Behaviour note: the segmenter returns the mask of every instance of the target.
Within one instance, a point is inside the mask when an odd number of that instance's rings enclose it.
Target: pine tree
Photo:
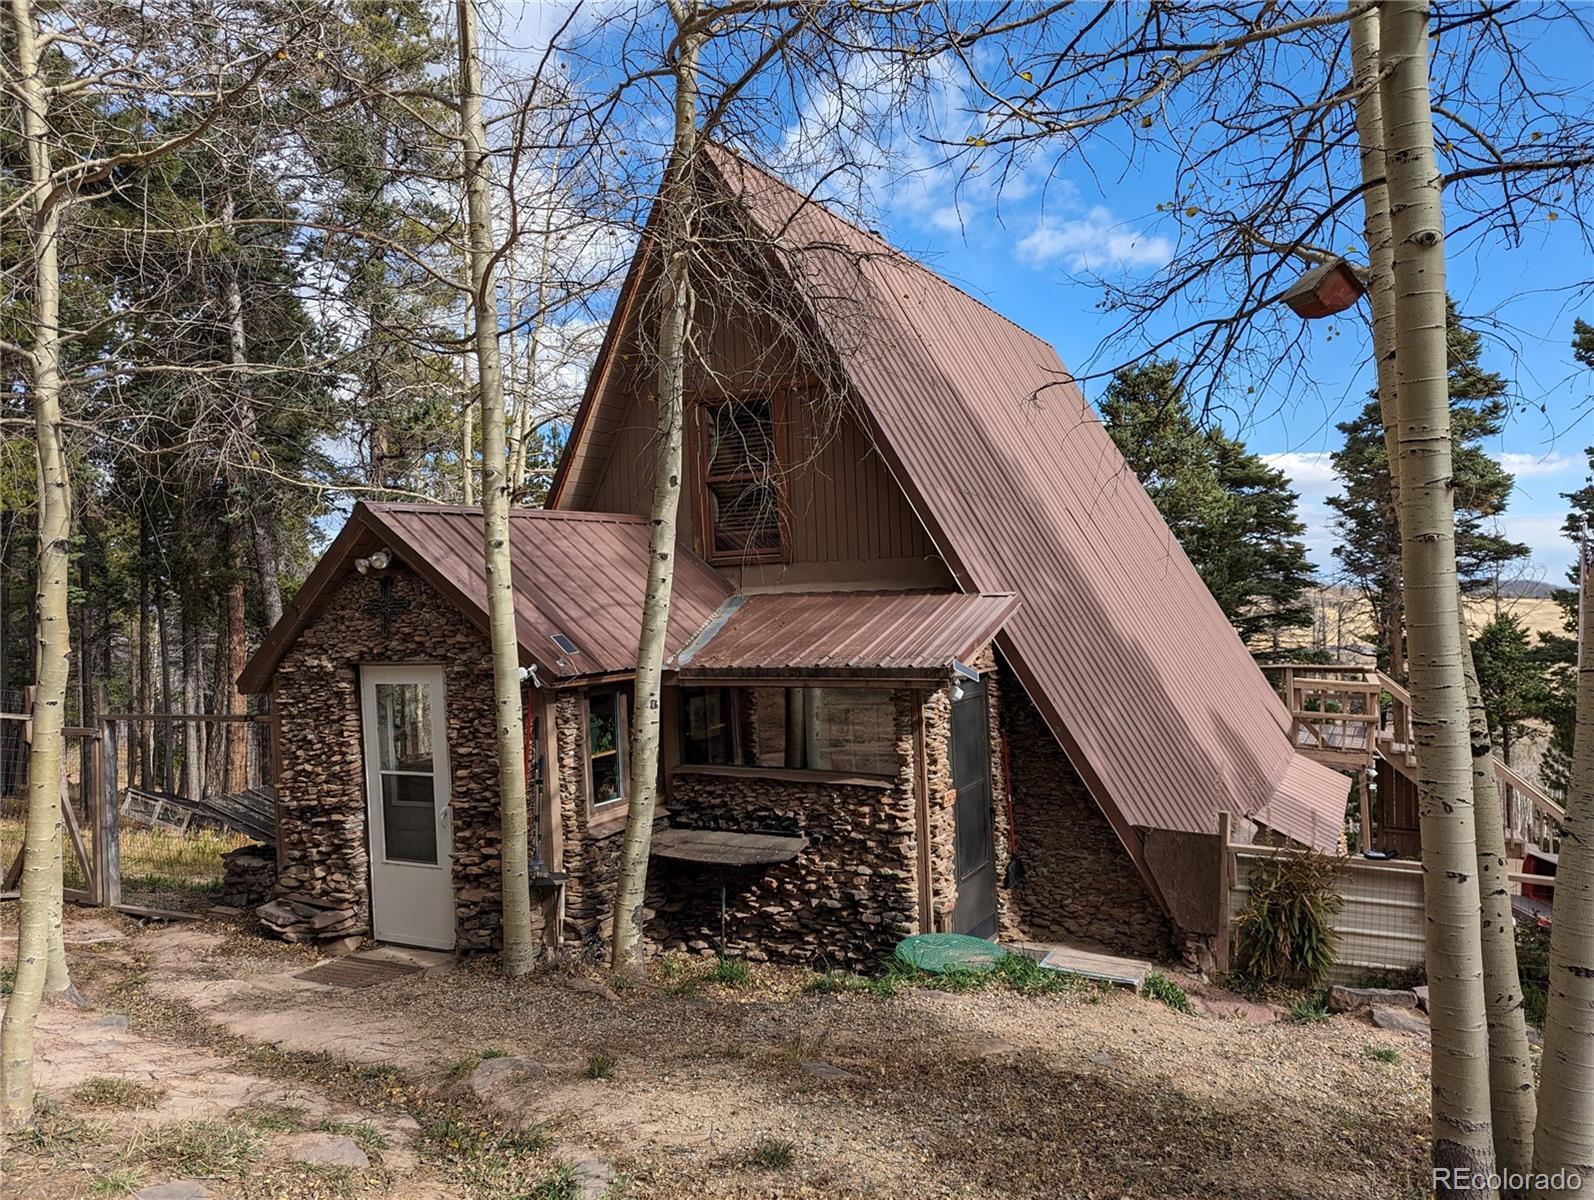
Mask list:
[[[1506,508],[1515,480],[1484,448],[1484,440],[1499,433],[1509,412],[1506,379],[1481,367],[1482,347],[1480,335],[1462,325],[1452,302],[1447,305],[1447,349],[1455,487],[1454,491],[1458,573],[1463,591],[1476,592],[1487,589],[1530,552],[1527,546],[1504,537],[1495,526],[1495,518]],[[1379,405],[1374,398],[1351,420],[1337,425],[1346,442],[1331,458],[1343,492],[1328,499],[1339,540],[1334,552],[1345,574],[1368,599],[1376,619],[1379,666],[1388,667],[1391,624],[1399,614],[1390,599],[1399,595],[1399,581],[1389,578],[1389,564],[1399,561],[1399,542]]]
[[[1578,619],[1578,569],[1575,564],[1567,573],[1568,588],[1555,592],[1555,600],[1562,607],[1564,635],[1541,633],[1537,656],[1546,675],[1540,716],[1551,724],[1551,738],[1540,768],[1541,780],[1554,796],[1565,793],[1572,753],[1576,716],[1575,704]],[[1592,482],[1562,496],[1571,506],[1562,531],[1574,546],[1581,546],[1585,523],[1594,523],[1594,446],[1585,450]],[[1594,327],[1580,319],[1574,321],[1573,360],[1594,371]]]
[[[1505,612],[1492,619],[1471,642],[1491,741],[1499,754],[1509,763],[1512,748],[1528,727],[1528,722],[1543,710],[1545,695],[1545,675],[1527,627],[1513,614]]]
[[[1297,514],[1297,499],[1285,476],[1221,429],[1200,427],[1177,382],[1179,363],[1154,361],[1118,372],[1102,396],[1101,415],[1110,435],[1240,636],[1249,643],[1287,629],[1310,626],[1311,612],[1305,593],[1314,581]]]

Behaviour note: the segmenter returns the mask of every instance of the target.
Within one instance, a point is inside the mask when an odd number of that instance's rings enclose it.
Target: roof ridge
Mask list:
[[[817,208],[831,218],[881,245],[895,258],[903,261],[915,270],[928,276],[939,285],[956,292],[1021,333],[1047,347],[1056,356],[1056,348],[1037,334],[993,307],[987,302],[917,259],[912,254],[888,240],[879,231],[868,229],[831,208],[828,204],[797,188],[766,168],[746,158],[723,144],[711,141],[710,149],[722,152],[738,165],[761,175],[775,185],[800,198],[803,204]]]
[[[565,510],[554,510],[515,505],[510,508],[510,517],[528,517],[538,519],[558,519],[603,522],[618,524],[645,524],[649,518],[638,514]],[[404,501],[397,502],[360,501],[371,511],[378,514],[399,512],[423,515],[481,515],[482,506]]]

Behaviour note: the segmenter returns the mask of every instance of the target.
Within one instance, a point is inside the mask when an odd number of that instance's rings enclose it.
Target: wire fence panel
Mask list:
[[[206,718],[177,722],[149,717],[123,716],[98,723],[101,736],[67,735],[64,759],[67,821],[63,843],[63,886],[87,899],[95,892],[95,819],[114,815],[120,886],[102,890],[126,906],[196,912],[221,901],[226,890],[226,855],[245,846],[274,843],[275,801],[270,770],[269,727],[262,722]],[[24,841],[30,764],[23,720],[0,720],[0,871],[11,871]]]
[[[122,904],[183,911],[201,910],[225,899],[226,854],[274,838],[274,794],[270,775],[269,728],[265,723],[215,719],[173,720],[134,715],[114,718],[115,778],[110,787],[117,808]]]
[[[1342,903],[1332,922],[1336,946],[1336,963],[1329,978],[1335,982],[1348,982],[1382,972],[1401,972],[1424,966],[1425,929],[1422,866],[1415,861],[1348,858],[1339,862],[1336,888]],[[1229,899],[1230,928],[1247,904],[1253,875],[1277,855],[1295,851],[1270,848],[1230,846],[1234,867]]]

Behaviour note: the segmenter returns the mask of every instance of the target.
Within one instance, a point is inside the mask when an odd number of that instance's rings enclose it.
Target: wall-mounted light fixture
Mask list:
[[[391,565],[393,557],[391,551],[385,547],[378,550],[368,557],[356,559],[354,564],[358,573],[363,575],[372,570],[383,571]]]

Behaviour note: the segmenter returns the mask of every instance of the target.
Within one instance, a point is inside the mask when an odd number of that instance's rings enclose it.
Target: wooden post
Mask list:
[[[564,866],[563,817],[560,782],[561,770],[557,722],[557,695],[551,688],[541,687],[532,691],[536,706],[535,730],[540,740],[543,760],[542,789],[537,817],[539,836],[539,852],[544,864],[544,870],[552,874],[562,871]],[[563,944],[564,885],[552,887],[544,900],[544,945],[555,948]]]
[[[1219,811],[1218,816],[1218,844],[1219,852],[1218,889],[1218,936],[1214,948],[1215,970],[1218,975],[1226,975],[1230,969],[1232,933],[1231,898],[1233,858],[1229,847],[1231,836],[1231,815],[1226,811]]]
[[[1358,848],[1362,852],[1372,849],[1372,818],[1370,798],[1368,789],[1369,781],[1369,771],[1364,767],[1355,774],[1358,790],[1359,814],[1361,825]]]
[[[120,813],[116,801],[116,721],[99,717],[99,734],[91,746],[92,778],[84,780],[84,806],[94,820],[94,899],[100,907],[114,908],[121,903],[121,846]]]
[[[930,820],[924,715],[924,692],[914,691],[913,735],[912,739],[914,762],[915,815],[919,904],[919,929],[921,933],[933,932],[934,920],[934,886],[932,868],[931,824]]]

